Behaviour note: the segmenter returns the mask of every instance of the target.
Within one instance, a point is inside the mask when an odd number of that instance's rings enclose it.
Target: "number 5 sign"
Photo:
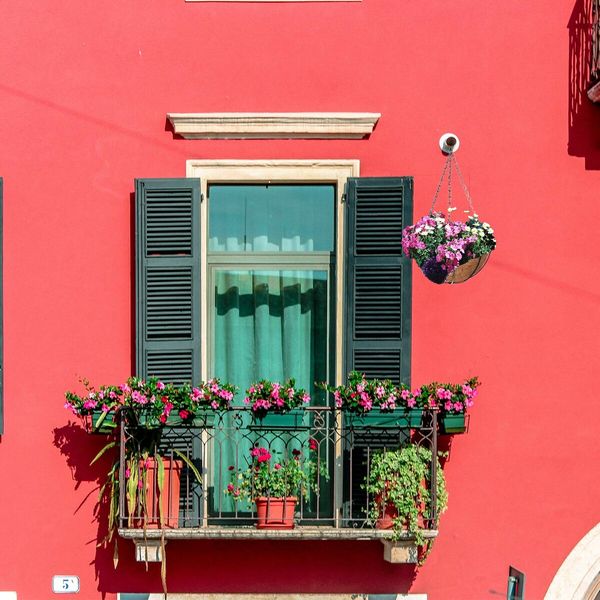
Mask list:
[[[62,593],[78,593],[80,588],[80,584],[78,576],[60,575],[55,575],[52,579],[52,591],[57,594]]]

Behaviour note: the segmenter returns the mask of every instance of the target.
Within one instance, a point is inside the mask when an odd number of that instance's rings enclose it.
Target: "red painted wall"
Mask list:
[[[472,416],[470,433],[453,441],[447,472],[450,501],[434,551],[420,570],[383,563],[381,544],[364,542],[170,542],[169,579],[171,591],[301,592],[426,592],[430,600],[480,600],[504,595],[509,563],[527,573],[527,598],[540,599],[570,548],[598,521],[598,466],[596,376],[599,369],[600,289],[597,224],[599,220],[600,107],[586,105],[574,67],[579,51],[574,20],[584,0],[429,1],[365,0],[359,3],[186,3],[182,0],[63,2],[38,0],[35,4],[4,2],[0,24],[0,175],[4,176],[5,252],[5,432],[0,441],[0,533],[0,590],[17,590],[20,600],[49,598],[52,574],[79,574],[84,598],[112,598],[113,591],[160,591],[159,567],[133,563],[133,545],[122,540],[120,568],[113,572],[111,555],[95,548],[98,527],[93,518],[98,471],[87,466],[101,443],[70,426],[61,395],[83,374],[96,382],[118,382],[132,371],[132,327],[131,196],[134,178],[184,176],[188,158],[358,158],[363,176],[414,175],[416,217],[428,210],[443,163],[436,141],[447,129],[459,134],[462,144],[458,157],[480,215],[494,225],[500,245],[479,277],[462,286],[433,286],[415,271],[413,299],[413,382],[479,375],[484,384]],[[190,141],[175,138],[165,123],[167,111],[371,111],[383,114],[370,140]]]

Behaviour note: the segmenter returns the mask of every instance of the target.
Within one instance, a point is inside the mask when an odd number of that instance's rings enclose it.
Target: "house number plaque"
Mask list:
[[[79,577],[75,576],[67,575],[55,575],[52,579],[52,591],[57,594],[67,593],[78,593],[80,589],[80,584]]]

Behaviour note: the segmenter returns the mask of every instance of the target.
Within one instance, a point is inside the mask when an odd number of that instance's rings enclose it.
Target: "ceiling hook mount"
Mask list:
[[[439,146],[441,150],[444,155],[449,155],[455,153],[459,149],[460,145],[460,141],[457,135],[453,133],[444,133],[440,138],[439,142]]]

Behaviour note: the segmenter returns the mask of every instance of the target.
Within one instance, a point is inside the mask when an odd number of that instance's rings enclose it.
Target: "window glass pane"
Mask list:
[[[213,334],[213,374],[226,381],[235,382],[240,388],[240,395],[236,400],[241,403],[244,392],[252,382],[263,378],[280,381],[291,377],[314,398],[314,382],[327,380],[328,348],[328,272],[323,270],[234,270],[214,269]]]
[[[308,252],[312,251],[331,252],[334,248],[334,229],[335,185],[306,185],[278,184],[274,185],[211,185],[209,193],[209,242],[208,247],[210,251],[251,252]]]

